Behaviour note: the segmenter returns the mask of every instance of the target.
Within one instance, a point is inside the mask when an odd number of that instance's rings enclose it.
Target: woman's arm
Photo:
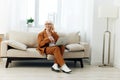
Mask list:
[[[58,32],[52,32],[52,34],[55,40],[55,43],[57,41],[59,37],[57,33]]]
[[[45,38],[43,33],[43,32],[39,34],[38,37],[38,41],[39,47],[43,47],[45,44],[50,43],[50,41],[48,37],[46,36]]]

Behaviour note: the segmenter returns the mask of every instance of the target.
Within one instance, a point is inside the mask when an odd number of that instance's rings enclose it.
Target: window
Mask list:
[[[35,19],[35,27],[41,26],[44,25],[44,24],[46,20],[50,20],[53,21],[54,24],[56,21],[56,16],[58,12],[57,13],[58,9],[57,11],[58,7],[58,0],[30,0],[30,2],[28,2],[28,9],[29,7],[28,12],[28,17],[31,17]]]

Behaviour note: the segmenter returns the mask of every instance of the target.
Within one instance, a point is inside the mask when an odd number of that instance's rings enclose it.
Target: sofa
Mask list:
[[[40,59],[40,60],[44,59],[49,60],[53,60],[54,58],[54,56],[52,55],[42,55],[38,52],[36,48],[38,44],[37,43],[37,39],[38,33],[33,32],[29,32],[15,31],[8,31],[10,32],[6,33],[6,39],[1,42],[1,58],[7,58],[5,67],[8,68],[10,63],[13,61],[18,60],[33,60]],[[90,54],[89,56],[89,44],[86,42],[82,42],[80,38],[80,34],[79,32],[63,33],[58,32],[59,37],[66,37],[68,41],[67,45],[64,46],[66,47],[63,57],[65,60],[69,60],[74,61],[75,65],[78,60],[80,63],[80,67],[84,68],[82,67],[84,66],[83,63],[83,59],[88,58],[89,58]]]

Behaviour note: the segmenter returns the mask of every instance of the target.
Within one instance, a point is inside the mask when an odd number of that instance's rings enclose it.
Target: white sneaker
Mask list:
[[[62,71],[66,73],[70,73],[71,71],[70,67],[69,69],[68,67],[65,63],[61,68]]]
[[[56,72],[60,72],[60,67],[59,69],[58,64],[55,63],[52,67],[51,69]]]

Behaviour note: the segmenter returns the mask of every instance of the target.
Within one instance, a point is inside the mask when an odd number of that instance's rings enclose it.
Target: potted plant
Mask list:
[[[27,25],[28,27],[32,27],[33,25],[34,19],[33,18],[29,18],[28,20],[27,18]]]

